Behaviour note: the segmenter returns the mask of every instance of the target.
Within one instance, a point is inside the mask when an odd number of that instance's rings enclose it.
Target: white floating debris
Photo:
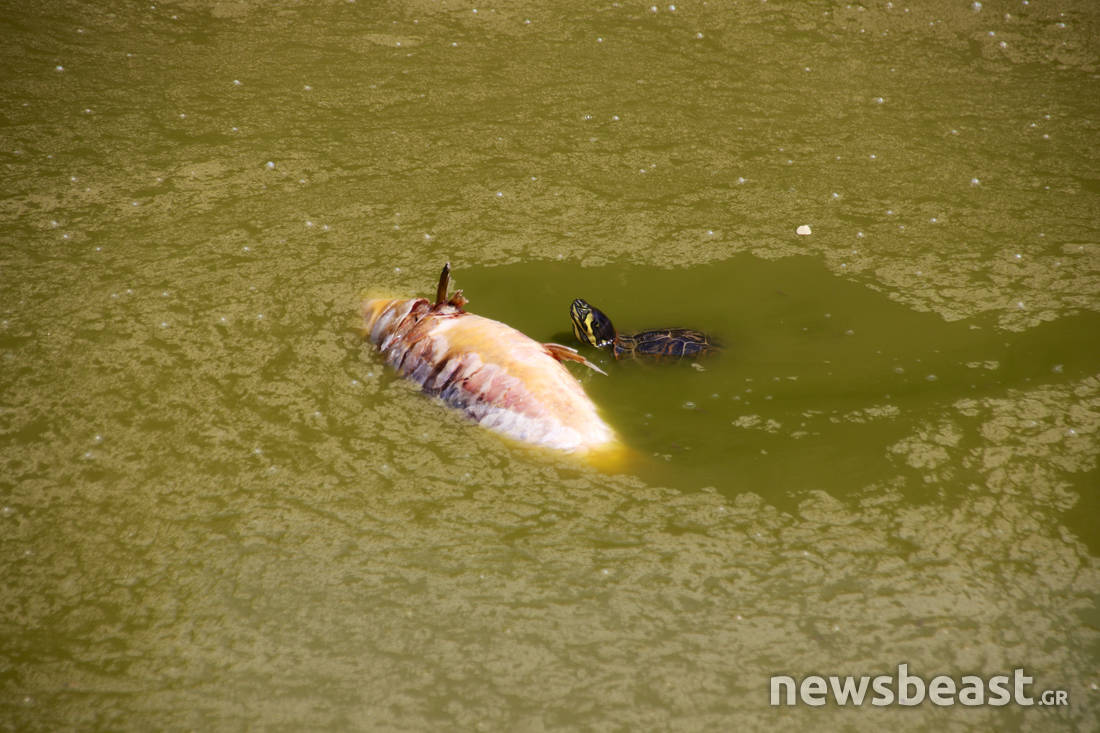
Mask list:
[[[804,224],[799,226],[796,230],[796,234],[803,236],[807,236],[812,234],[812,228],[808,225]]]
[[[276,165],[273,161],[269,161],[265,164],[267,169],[273,169],[277,166]]]

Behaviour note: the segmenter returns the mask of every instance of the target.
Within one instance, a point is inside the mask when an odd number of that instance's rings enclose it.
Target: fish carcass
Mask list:
[[[506,324],[464,311],[467,301],[459,290],[449,297],[450,265],[446,264],[441,275],[434,304],[425,298],[388,299],[376,298],[363,301],[362,309],[367,337],[401,375],[421,385],[424,392],[438,397],[485,427],[519,441],[580,455],[605,454],[620,445],[614,431],[605,423],[575,377],[564,366],[561,361],[575,361],[603,373],[573,349],[561,345],[539,343]]]

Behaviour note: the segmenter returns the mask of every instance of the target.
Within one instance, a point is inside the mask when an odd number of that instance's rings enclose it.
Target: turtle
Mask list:
[[[600,310],[581,299],[576,299],[571,304],[570,313],[574,334],[581,343],[608,350],[616,360],[644,359],[658,361],[670,361],[698,359],[720,351],[721,347],[713,338],[698,330],[682,328],[663,328],[631,333],[617,332],[609,318]]]

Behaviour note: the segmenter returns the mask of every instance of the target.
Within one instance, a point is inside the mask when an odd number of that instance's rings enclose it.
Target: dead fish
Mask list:
[[[561,362],[570,360],[604,373],[573,349],[559,344],[537,342],[506,324],[465,311],[467,300],[459,290],[449,297],[450,263],[443,267],[434,303],[424,298],[389,299],[381,298],[367,299],[361,304],[367,337],[396,371],[485,427],[513,439],[578,455],[608,454],[619,445],[615,432],[606,424],[578,381]]]

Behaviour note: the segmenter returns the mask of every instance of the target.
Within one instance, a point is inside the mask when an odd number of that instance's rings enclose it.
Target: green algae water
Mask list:
[[[1009,390],[1072,384],[1096,374],[1100,364],[1099,317],[1090,311],[1020,333],[1001,331],[989,317],[947,322],[933,314],[916,312],[830,272],[818,260],[794,257],[770,262],[743,255],[702,267],[666,269],[627,264],[585,268],[552,261],[463,271],[455,276],[472,300],[467,309],[511,323],[539,340],[571,344],[610,373],[606,378],[574,367],[586,388],[637,455],[628,470],[668,485],[686,488],[714,487],[727,496],[762,487],[770,501],[786,504],[825,474],[831,474],[839,486],[862,487],[906,460],[909,450],[890,449],[924,420],[953,404],[972,402]],[[568,304],[582,296],[601,307],[623,331],[683,325],[704,329],[724,346],[722,355],[692,364],[656,365],[640,361],[615,362],[609,354],[579,345],[569,331]],[[951,489],[933,478],[912,495],[920,501],[930,487],[942,495]],[[1096,528],[1086,521],[1085,541],[1100,542]]]
[[[1029,730],[1094,730],[1100,727],[1100,479],[1100,159],[1097,146],[1100,14],[1083,0],[833,4],[778,2],[459,4],[446,0],[269,5],[242,0],[0,4],[0,676],[0,730]],[[571,343],[568,303],[582,296],[627,330],[681,325],[707,330],[726,346],[716,360],[657,368],[586,350],[609,374],[575,372],[632,452],[618,473],[500,440],[395,376],[356,330],[359,292],[430,296],[446,260],[477,311],[541,339]],[[1068,691],[1068,706],[771,706],[772,675],[887,675],[903,664],[921,677],[1027,673],[1035,688]]]

